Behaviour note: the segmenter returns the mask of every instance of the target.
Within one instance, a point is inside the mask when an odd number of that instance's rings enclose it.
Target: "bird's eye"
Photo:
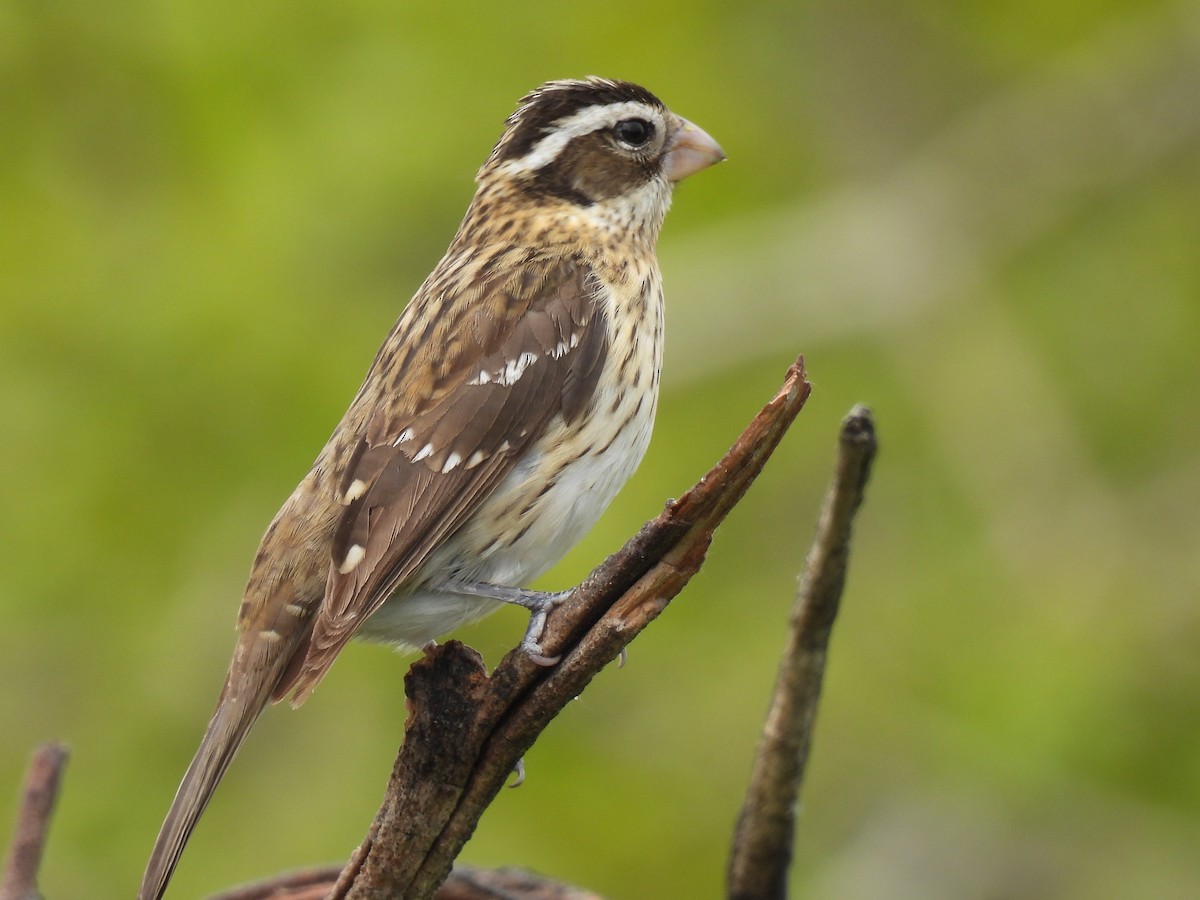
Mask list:
[[[636,148],[644,146],[650,140],[654,133],[654,128],[652,124],[642,119],[634,119],[621,120],[614,128],[615,135],[619,141],[628,146]]]

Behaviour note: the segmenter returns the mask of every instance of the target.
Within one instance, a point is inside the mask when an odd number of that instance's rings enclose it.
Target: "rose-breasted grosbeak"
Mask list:
[[[546,570],[587,532],[637,466],[647,446],[656,406],[662,350],[663,296],[655,246],[675,182],[725,158],[708,134],[671,112],[652,93],[632,83],[592,78],[547,83],[524,98],[477,177],[478,188],[453,242],[386,338],[354,400],[309,472],[272,521],[255,558],[238,618],[239,636],[219,703],[159,834],[138,896],[160,898],[192,829],[245,736],[268,701],[292,693],[294,706],[304,701],[352,636],[416,648],[495,609],[499,601],[520,603],[534,612],[523,646],[544,664],[537,644],[548,609],[565,595],[540,594],[520,588]]]

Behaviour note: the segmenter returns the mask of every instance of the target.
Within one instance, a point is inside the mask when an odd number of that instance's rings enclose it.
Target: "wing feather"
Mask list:
[[[441,295],[440,323],[423,322],[418,306],[406,329],[426,341],[416,352],[408,353],[406,369],[388,382],[389,394],[376,398],[363,438],[338,482],[345,507],[336,529],[326,591],[301,663],[292,667],[290,680],[276,689],[277,697],[294,688],[297,703],[310,692],[363,621],[418,572],[431,553],[468,520],[557,416],[571,423],[581,415],[595,391],[607,346],[607,329],[595,274],[581,260],[524,260],[520,272],[502,281],[496,279],[463,311],[458,298]],[[437,292],[434,281],[413,301],[416,305]],[[401,354],[380,352],[376,367]],[[398,327],[391,337],[402,341],[405,330]]]

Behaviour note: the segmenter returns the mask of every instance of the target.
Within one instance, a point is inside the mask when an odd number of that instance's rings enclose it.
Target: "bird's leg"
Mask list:
[[[481,597],[520,606],[530,611],[531,615],[528,627],[521,643],[521,648],[535,663],[545,666],[555,665],[561,657],[548,657],[541,652],[540,642],[550,612],[568,598],[573,591],[547,592],[537,591],[524,588],[480,582],[469,582],[451,581],[439,587],[445,592]]]

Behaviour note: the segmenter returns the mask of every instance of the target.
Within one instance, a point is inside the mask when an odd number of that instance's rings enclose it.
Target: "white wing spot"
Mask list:
[[[276,630],[264,630],[259,633],[259,638],[270,643],[277,643],[281,640],[281,636]]]
[[[552,359],[559,359],[566,355],[571,346],[566,339],[556,344],[556,346],[551,350],[550,355]]]
[[[489,383],[492,379],[491,374],[486,370],[480,370],[480,371],[475,378],[468,382],[469,385],[481,385]]]
[[[339,567],[339,573],[345,575],[350,574],[361,562],[365,555],[365,549],[362,545],[354,544],[349,549],[343,562]]]
[[[434,451],[433,444],[427,443],[413,458],[413,462],[420,461],[432,455]]]
[[[498,383],[504,386],[510,386],[518,381],[522,376],[527,368],[538,359],[537,355],[531,352],[523,352],[514,360],[507,361],[498,379]]]
[[[465,469],[472,469],[486,459],[486,454],[480,450],[476,450],[467,461],[465,465]]]
[[[297,617],[302,617],[304,614],[304,608],[297,604],[287,604],[285,607],[285,611],[291,615]]]
[[[504,453],[511,449],[510,441],[506,440],[501,443],[497,449],[497,453]]]
[[[393,442],[393,446],[397,446],[412,439],[413,433],[411,428],[405,428],[395,439]]]
[[[559,342],[551,351],[550,356],[555,359],[559,359],[566,355],[568,351],[577,347],[580,341],[580,333],[572,333],[569,338]]]
[[[447,458],[441,470],[441,474],[446,474],[453,470],[462,460],[461,455],[456,452],[451,452]]]
[[[355,479],[348,487],[342,499],[343,505],[348,505],[365,494],[367,486],[363,480],[359,479]]]

